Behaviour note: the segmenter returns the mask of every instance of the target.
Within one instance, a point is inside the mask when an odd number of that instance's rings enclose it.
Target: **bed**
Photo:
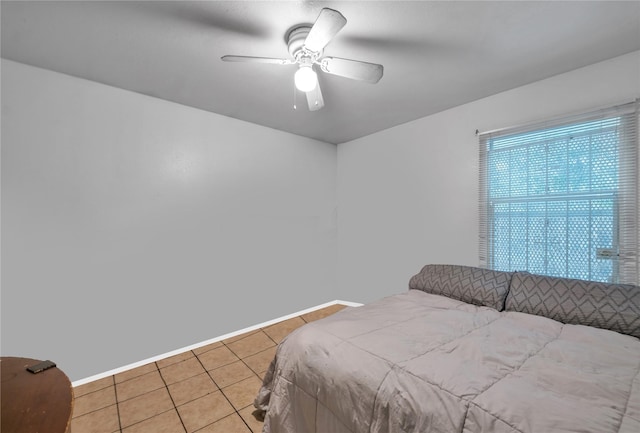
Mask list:
[[[630,285],[614,285],[450,265],[428,265],[410,280],[409,290],[360,307],[350,308],[296,330],[281,342],[254,403],[265,415],[264,433],[449,432],[640,432],[640,288]]]

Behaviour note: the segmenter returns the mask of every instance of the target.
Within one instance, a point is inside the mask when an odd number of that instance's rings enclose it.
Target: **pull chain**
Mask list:
[[[293,109],[296,110],[297,110],[297,95],[295,83],[294,82],[293,89]]]

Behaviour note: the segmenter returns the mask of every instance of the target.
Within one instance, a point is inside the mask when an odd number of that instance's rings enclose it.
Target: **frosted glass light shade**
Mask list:
[[[317,82],[317,75],[313,70],[311,66],[301,66],[295,74],[294,79],[295,85],[297,89],[303,92],[308,92],[316,88]]]

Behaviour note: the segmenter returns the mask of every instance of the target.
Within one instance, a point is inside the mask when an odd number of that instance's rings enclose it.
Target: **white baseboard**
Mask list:
[[[114,369],[72,382],[72,386],[75,387],[110,376],[153,362],[191,350],[242,334],[248,332],[262,328],[302,315],[337,304],[353,307],[358,307],[364,304],[347,301],[335,300],[303,310],[265,322],[236,331],[188,346],[165,353]]]

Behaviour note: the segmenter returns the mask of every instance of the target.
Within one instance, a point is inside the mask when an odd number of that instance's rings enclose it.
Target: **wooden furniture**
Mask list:
[[[26,368],[42,361],[33,359],[13,357],[1,357],[0,361],[1,379],[1,414],[0,433],[69,433],[73,406],[73,392],[71,384],[67,376],[57,367],[51,368],[36,374],[28,372]]]

